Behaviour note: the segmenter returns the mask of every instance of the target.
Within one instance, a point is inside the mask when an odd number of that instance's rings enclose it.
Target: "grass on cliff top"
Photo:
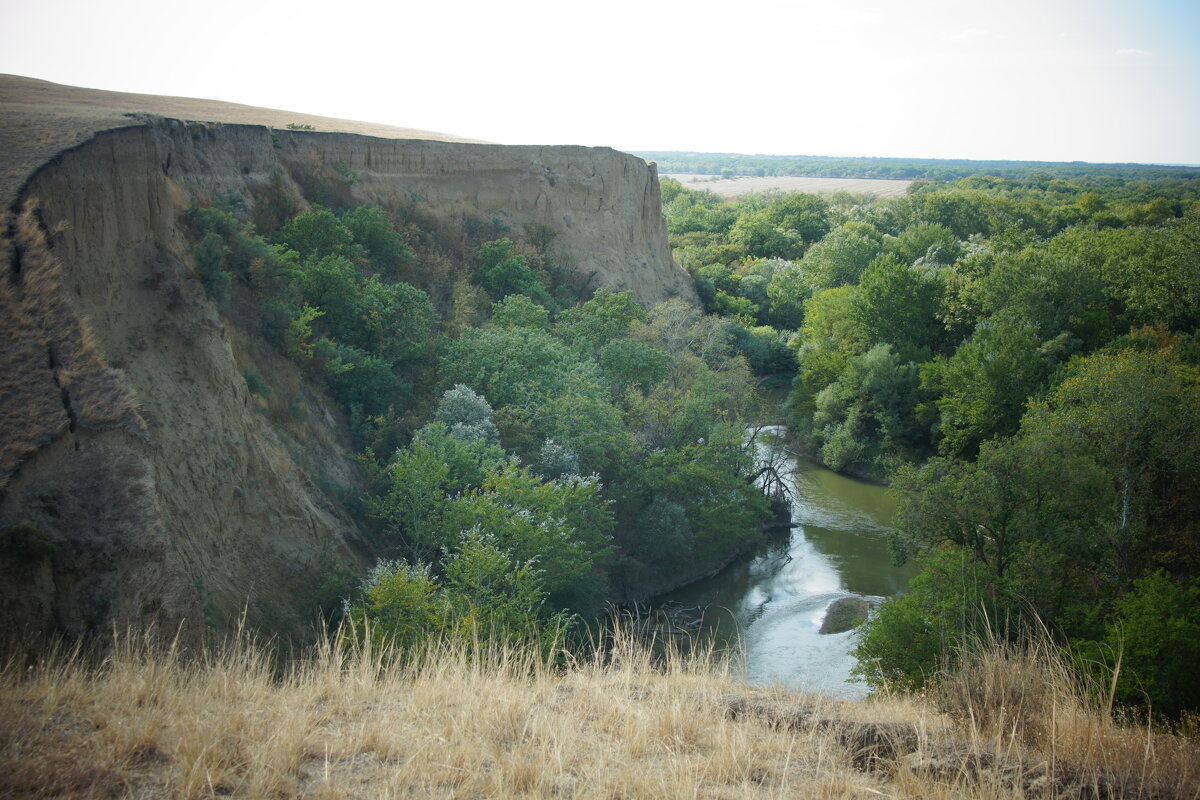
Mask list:
[[[1200,780],[1200,751],[1193,742],[1135,727],[1119,727],[1079,697],[1059,666],[1043,654],[993,648],[970,669],[941,683],[941,711],[927,698],[884,698],[843,704],[741,685],[712,655],[653,657],[648,648],[624,638],[601,656],[557,670],[513,648],[483,653],[462,645],[436,645],[402,660],[386,647],[318,646],[308,658],[279,667],[263,649],[244,639],[194,659],[126,636],[98,666],[66,651],[28,667],[11,660],[0,676],[0,797],[362,798],[389,797],[771,798],[1196,797]]]

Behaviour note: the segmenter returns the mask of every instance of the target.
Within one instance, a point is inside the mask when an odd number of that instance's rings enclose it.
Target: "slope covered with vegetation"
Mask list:
[[[625,293],[602,289],[585,298],[557,269],[544,230],[514,235],[498,221],[442,227],[420,217],[419,206],[389,215],[373,207],[312,208],[251,221],[238,196],[223,196],[186,214],[196,268],[213,299],[251,325],[343,403],[365,473],[365,494],[343,497],[384,558],[360,587],[354,575],[329,575],[324,593],[328,614],[370,619],[407,643],[437,634],[469,636],[481,630],[551,638],[597,617],[607,602],[640,598],[716,568],[757,540],[768,512],[768,500],[752,480],[754,465],[743,427],[758,416],[754,379],[734,336],[739,326],[677,299],[646,310]],[[276,397],[269,377],[251,365],[244,377],[265,411],[281,420],[306,413],[302,397]]]
[[[1038,617],[1087,664],[1121,664],[1118,697],[1175,716],[1200,706],[1194,683],[1183,676],[1200,653],[1200,535],[1196,479],[1200,448],[1200,183],[1183,175],[1151,179],[1148,172],[1130,180],[1116,177],[1010,179],[978,174],[949,184],[915,183],[906,197],[884,200],[848,195],[759,196],[733,202],[665,181],[663,197],[675,254],[694,276],[708,309],[738,321],[758,374],[791,383],[790,426],[804,447],[831,468],[890,482],[900,498],[896,554],[921,558],[924,568],[906,596],[885,606],[869,624],[858,648],[861,673],[877,684],[920,686],[960,641],[989,623],[1020,629],[1020,620]]]

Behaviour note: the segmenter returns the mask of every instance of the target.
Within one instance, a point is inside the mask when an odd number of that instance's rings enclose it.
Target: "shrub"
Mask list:
[[[264,398],[270,398],[273,394],[273,389],[266,381],[260,372],[253,368],[248,368],[242,372],[248,388],[251,392]]]
[[[445,603],[427,565],[412,565],[402,561],[380,561],[371,571],[362,584],[360,601],[349,608],[347,616],[356,622],[367,622],[402,647],[417,644],[429,635],[443,628],[447,614]]]
[[[221,302],[227,299],[231,278],[230,274],[222,267],[229,250],[220,234],[210,231],[191,249],[197,271],[206,293],[210,299]]]
[[[451,436],[465,442],[480,440],[490,445],[498,444],[500,435],[492,419],[493,410],[487,400],[463,384],[458,384],[444,393],[435,415],[435,421],[445,424]]]
[[[1195,669],[1200,660],[1200,580],[1178,581],[1159,570],[1134,582],[1133,590],[1117,601],[1115,615],[1109,625],[1106,642],[1110,651],[1122,654],[1122,667],[1117,686],[1117,698],[1123,702],[1149,706],[1156,711],[1177,719],[1183,712],[1200,710],[1200,684],[1195,679]]]

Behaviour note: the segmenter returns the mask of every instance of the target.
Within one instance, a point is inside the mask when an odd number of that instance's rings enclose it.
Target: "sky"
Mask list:
[[[631,150],[1200,164],[1200,0],[734,0],[607,0],[590,4],[568,0],[330,2],[259,0],[0,0],[0,72],[108,90],[207,98],[443,132],[507,144],[584,144]]]

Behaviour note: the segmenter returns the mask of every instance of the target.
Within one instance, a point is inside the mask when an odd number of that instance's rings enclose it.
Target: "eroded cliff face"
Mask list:
[[[258,337],[221,314],[196,278],[178,220],[188,205],[231,190],[260,203],[281,192],[300,198],[335,167],[354,201],[394,208],[414,204],[433,217],[494,219],[517,232],[535,226],[553,233],[557,253],[580,287],[629,289],[645,305],[675,296],[696,299],[689,278],[670,258],[653,167],[613,150],[572,147],[512,147],[269,130],[265,127],[156,121],[101,133],[46,163],[24,183],[5,227],[6,272],[0,280],[0,531],[0,623],[10,632],[26,628],[75,634],[129,624],[173,631],[186,620],[185,636],[225,627],[244,611],[251,625],[294,634],[310,627],[323,575],[360,572],[372,557],[371,548],[331,494],[355,492],[358,480],[339,410]],[[308,411],[301,421],[272,418],[247,388],[244,371],[267,361],[274,381],[302,394]]]

